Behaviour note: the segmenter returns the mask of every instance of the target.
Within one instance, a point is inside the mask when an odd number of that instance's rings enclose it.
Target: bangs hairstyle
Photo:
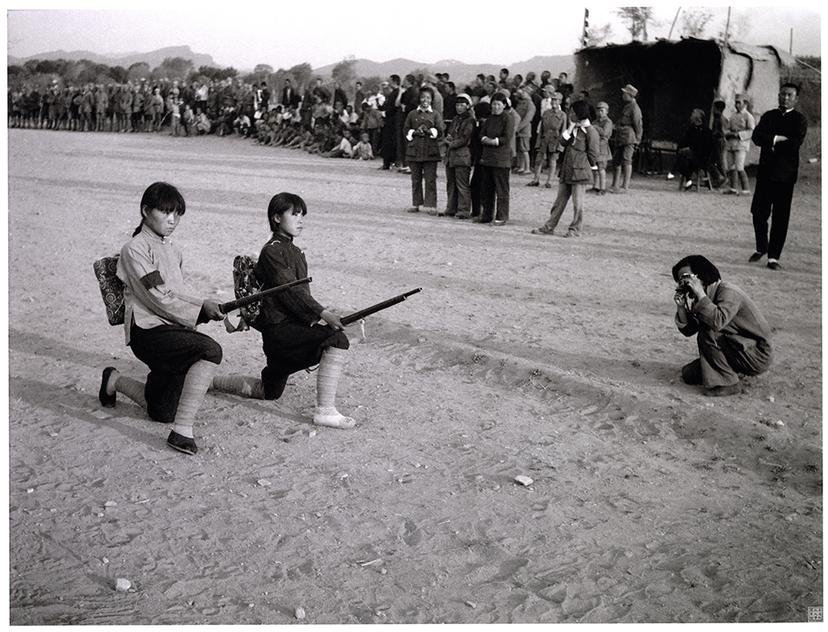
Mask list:
[[[703,256],[699,255],[691,255],[683,258],[674,265],[672,269],[672,274],[674,281],[678,282],[678,271],[684,267],[689,267],[693,273],[697,275],[705,287],[722,279],[719,271],[713,263]]]
[[[183,197],[176,187],[166,182],[155,182],[146,189],[141,200],[141,210],[145,209],[150,210],[157,209],[167,214],[175,212],[179,215],[184,215],[186,207]]]
[[[152,184],[145,190],[140,203],[141,213],[141,221],[132,234],[133,238],[141,232],[144,222],[143,211],[149,212],[156,209],[167,214],[171,213],[175,213],[180,216],[184,215],[186,207],[183,197],[176,187],[168,183],[159,181]]]
[[[267,211],[268,220],[271,230],[275,231],[278,227],[275,221],[275,217],[290,211],[293,212],[300,212],[303,216],[307,214],[307,207],[305,201],[298,195],[286,192],[282,192],[273,196],[269,203]]]

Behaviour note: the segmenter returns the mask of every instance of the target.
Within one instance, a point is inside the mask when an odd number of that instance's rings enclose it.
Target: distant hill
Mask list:
[[[354,68],[357,76],[366,77],[377,76],[386,77],[392,74],[404,75],[415,69],[427,68],[433,73],[449,73],[450,79],[456,83],[465,84],[471,82],[478,73],[498,75],[500,68],[505,67],[509,69],[511,75],[518,74],[525,76],[527,72],[534,71],[539,76],[543,70],[549,70],[555,77],[561,72],[567,72],[571,78],[574,73],[574,60],[572,55],[559,55],[555,56],[536,56],[528,60],[509,64],[468,64],[455,60],[441,60],[432,64],[401,58],[393,59],[382,63],[362,58],[355,60]],[[314,73],[329,77],[336,63],[314,69]]]
[[[167,47],[144,53],[133,52],[120,54],[101,54],[83,50],[68,51],[60,50],[41,53],[22,58],[8,57],[8,65],[20,65],[31,59],[42,60],[49,60],[64,59],[72,61],[87,59],[95,63],[105,64],[109,66],[121,66],[127,68],[134,63],[145,62],[152,68],[159,66],[166,57],[179,57],[191,60],[194,68],[205,66],[218,67],[211,55],[206,54],[194,53],[189,46],[176,46],[174,47]]]

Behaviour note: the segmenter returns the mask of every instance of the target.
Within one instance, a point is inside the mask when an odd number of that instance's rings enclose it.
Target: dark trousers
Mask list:
[[[483,172],[482,194],[481,198],[482,204],[481,222],[488,222],[494,219],[504,221],[509,220],[509,185],[510,167],[495,167],[483,165]]]
[[[756,251],[760,253],[767,253],[769,259],[779,259],[785,242],[788,228],[794,184],[794,182],[775,182],[764,179],[757,179],[751,206],[755,236]],[[768,240],[768,221],[772,217],[770,232],[770,240]]]
[[[409,165],[411,169],[412,199],[412,205],[417,207],[422,206],[436,208],[437,202],[436,173],[437,175],[437,161],[411,161]]]
[[[471,213],[471,217],[477,217],[481,214],[482,200],[483,167],[477,163],[474,167],[470,183]]]
[[[201,360],[205,360],[220,365],[223,356],[221,346],[211,338],[197,331],[179,325],[162,325],[148,329],[141,329],[133,323],[130,332],[130,347],[137,358],[149,367],[150,371],[147,377],[144,391],[149,418],[159,422],[170,423],[174,421],[179,399],[186,375],[192,365]]]
[[[446,165],[447,194],[446,215],[453,216],[458,213],[468,215],[470,212],[471,205],[470,184],[469,179],[471,168],[468,166],[461,166],[451,167]]]
[[[381,128],[373,128],[375,129],[366,130],[368,133],[373,152],[375,156],[379,155],[381,144]]]
[[[333,347],[348,350],[349,342],[344,332],[335,330],[329,326],[320,324],[311,326],[289,320],[275,325],[269,325],[262,329],[263,349],[268,363],[260,373],[266,399],[278,399],[282,394],[290,374],[318,364],[326,348]]]
[[[381,132],[381,153],[383,160],[383,167],[388,168],[396,159],[397,152],[396,123],[396,117],[387,118]]]

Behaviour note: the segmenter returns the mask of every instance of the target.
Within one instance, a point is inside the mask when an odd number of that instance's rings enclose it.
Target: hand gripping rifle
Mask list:
[[[311,282],[312,277],[306,277],[253,294],[231,301],[223,303],[218,305],[219,310],[225,314],[244,306],[258,301],[267,296],[279,293],[297,285]]]
[[[420,292],[422,288],[417,288],[353,313],[341,318],[340,321],[343,326],[347,326],[368,316],[404,301],[408,297],[416,293]]]

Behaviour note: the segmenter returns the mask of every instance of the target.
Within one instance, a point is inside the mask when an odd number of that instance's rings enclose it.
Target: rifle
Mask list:
[[[404,301],[407,297],[419,292],[423,288],[417,288],[376,304],[343,317],[340,321],[344,327],[362,319],[365,317]]]
[[[231,301],[217,305],[221,312],[226,314],[238,308],[258,301],[267,296],[282,292],[294,286],[301,284],[312,282],[312,277],[306,277],[253,294]]]

